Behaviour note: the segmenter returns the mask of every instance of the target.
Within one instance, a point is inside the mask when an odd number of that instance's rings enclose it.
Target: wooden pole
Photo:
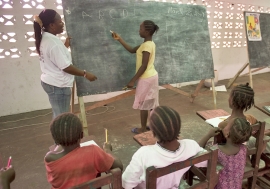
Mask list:
[[[74,80],[73,84],[71,98],[70,112],[73,113],[74,111],[74,105],[75,91],[75,82]]]
[[[87,124],[86,115],[85,108],[84,104],[83,97],[78,97],[80,109],[80,117],[84,128],[87,128]]]
[[[237,73],[232,79],[230,79],[228,84],[227,85],[228,90],[229,89],[238,77],[244,70],[249,64],[250,63],[246,63]]]
[[[216,94],[214,82],[214,78],[211,79],[212,85],[213,97],[214,105],[214,109],[216,109],[217,108],[216,103],[217,105],[216,98]]]
[[[195,97],[197,97],[199,92],[201,88],[204,84],[205,79],[203,79],[203,81],[202,79],[198,85],[197,85],[196,89],[192,95],[191,93],[191,101],[193,104]]]
[[[249,65],[249,72],[250,84],[251,88],[253,88],[253,84],[252,75],[250,64]]]

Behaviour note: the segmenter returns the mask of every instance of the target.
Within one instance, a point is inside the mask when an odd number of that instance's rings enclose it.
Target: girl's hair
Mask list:
[[[50,125],[50,129],[52,136],[54,140],[57,145],[69,146],[77,143],[80,138],[81,140],[83,129],[82,124],[78,117],[74,114],[70,113],[63,113],[55,118],[51,123]]]
[[[34,21],[34,27],[35,37],[35,41],[36,49],[39,55],[40,55],[40,45],[42,37],[42,29],[44,28],[45,32],[46,31],[49,25],[49,24],[53,23],[56,15],[56,11],[51,9],[45,9],[39,14],[39,18],[42,22],[42,28],[38,22]]]
[[[237,144],[242,144],[244,142],[248,141],[252,133],[252,129],[248,121],[244,118],[235,118],[233,121],[230,131],[230,135],[229,135],[233,143],[239,145]]]
[[[181,120],[179,115],[176,111],[169,107],[163,106],[158,106],[151,112],[150,121],[150,125],[154,135],[161,143],[170,142],[178,138],[180,131],[181,124]]]
[[[150,35],[152,35],[159,30],[159,28],[153,21],[149,20],[146,20],[142,23],[144,23],[145,30],[150,32]]]
[[[246,85],[242,84],[241,84],[233,88],[231,94],[232,100],[232,104],[234,108],[244,110],[246,111],[251,108],[254,104],[254,93],[253,89],[249,86],[249,83],[244,84]]]

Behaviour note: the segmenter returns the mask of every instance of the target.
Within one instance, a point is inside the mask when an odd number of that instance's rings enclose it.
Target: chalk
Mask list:
[[[110,30],[111,33],[115,33],[114,32]]]
[[[125,87],[121,89],[124,90],[126,91],[128,88],[129,87]]]

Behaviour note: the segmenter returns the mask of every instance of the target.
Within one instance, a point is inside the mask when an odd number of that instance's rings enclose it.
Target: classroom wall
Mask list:
[[[33,35],[32,16],[39,13],[44,7],[55,9],[62,15],[61,0],[45,0],[41,3],[40,0],[34,0],[27,2],[26,0],[16,1],[12,0],[6,1],[0,0],[0,55],[0,98],[0,116],[9,115],[38,110],[51,108],[46,94],[43,90],[40,84],[40,70],[38,57],[36,56],[33,39]],[[248,62],[247,50],[245,44],[245,33],[244,28],[235,28],[237,23],[243,23],[243,20],[237,19],[237,15],[241,15],[242,10],[248,10],[270,12],[270,0],[233,0],[229,1],[199,0],[166,0],[171,2],[178,3],[203,4],[208,6],[209,16],[209,26],[212,45],[212,51],[214,63],[214,67],[218,70],[219,80],[232,78],[243,65]],[[87,96],[83,99],[86,102],[103,100],[124,92],[115,92],[107,94]],[[197,81],[175,85],[178,87],[189,84],[197,83]],[[257,73],[270,72],[269,67]],[[234,17],[232,19],[225,19],[228,14]],[[65,33],[60,36],[64,40]]]

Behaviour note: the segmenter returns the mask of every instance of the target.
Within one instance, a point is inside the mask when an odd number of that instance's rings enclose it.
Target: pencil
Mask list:
[[[10,156],[8,161],[7,168],[10,167],[11,163],[12,156]]]
[[[105,127],[105,136],[106,144],[108,142],[108,138],[107,129]]]

